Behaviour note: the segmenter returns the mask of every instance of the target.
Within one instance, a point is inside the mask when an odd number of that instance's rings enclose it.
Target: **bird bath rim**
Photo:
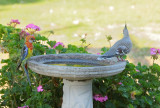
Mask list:
[[[111,76],[117,74],[121,72],[125,69],[126,63],[126,61],[124,61],[114,62],[114,64],[113,64],[113,60],[109,61],[100,61],[96,59],[100,56],[98,55],[93,54],[75,53],[69,53],[67,54],[51,54],[36,56],[31,57],[28,61],[28,65],[30,69],[37,73],[44,75],[55,77],[59,77],[70,80],[86,80],[96,78]],[[81,63],[88,64],[92,64],[95,66],[91,67],[79,67],[65,66],[61,66],[44,64],[44,63],[49,62],[55,62],[55,61],[64,63],[68,62],[69,63],[73,62],[72,64],[76,63],[77,65],[77,62],[81,64]]]

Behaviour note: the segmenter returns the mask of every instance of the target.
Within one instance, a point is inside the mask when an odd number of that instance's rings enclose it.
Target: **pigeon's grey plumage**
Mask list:
[[[128,30],[126,24],[123,30],[123,35],[124,37],[120,40],[115,43],[109,50],[110,51],[108,51],[104,54],[96,59],[101,60],[102,60],[113,57],[117,57],[118,59],[119,55],[121,57],[127,54],[131,51],[132,45],[132,43],[130,39]]]

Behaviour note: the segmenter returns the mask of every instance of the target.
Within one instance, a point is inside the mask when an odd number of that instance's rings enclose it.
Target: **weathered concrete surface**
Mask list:
[[[125,61],[121,62],[118,62],[117,63],[116,58],[111,59],[107,61],[98,61],[97,58],[100,55],[90,54],[77,54],[73,53],[75,54],[55,54],[43,55],[31,57],[28,61],[28,65],[30,69],[37,73],[44,75],[55,77],[59,77],[70,80],[84,80],[96,78],[105,77],[115,75],[121,72],[125,69],[126,63]],[[80,67],[64,66],[48,65],[48,63],[59,63],[76,64],[89,65],[93,65],[93,67]]]

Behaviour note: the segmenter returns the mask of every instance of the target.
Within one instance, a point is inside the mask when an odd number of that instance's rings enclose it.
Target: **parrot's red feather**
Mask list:
[[[35,37],[33,36],[27,36],[26,38],[26,42],[25,43],[27,47],[31,50],[33,49],[33,46],[31,42],[30,44],[29,40],[32,38],[35,39]]]
[[[25,68],[27,69],[27,64],[25,64]]]
[[[33,49],[33,47],[32,43],[28,42],[25,43],[27,47],[31,50]]]

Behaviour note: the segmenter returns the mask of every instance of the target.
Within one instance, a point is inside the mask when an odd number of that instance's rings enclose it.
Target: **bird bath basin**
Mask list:
[[[48,55],[43,55],[31,57],[28,61],[28,65],[30,69],[39,74],[40,74],[53,77],[58,77],[63,78],[63,84],[64,82],[63,91],[63,99],[62,108],[93,108],[92,85],[92,79],[97,78],[105,77],[115,75],[121,72],[125,69],[126,63],[125,61],[121,61],[117,62],[116,59],[115,59],[108,61],[100,61],[96,59],[100,56],[99,55],[89,54],[50,54]]]

